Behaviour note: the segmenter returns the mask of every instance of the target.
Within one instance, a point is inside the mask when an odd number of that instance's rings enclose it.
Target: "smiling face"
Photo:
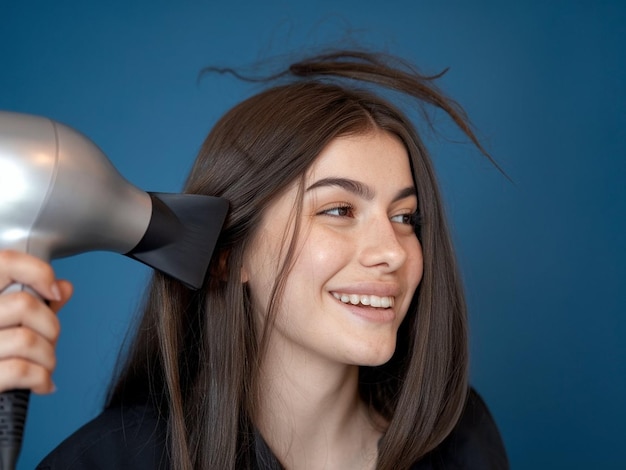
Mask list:
[[[262,224],[245,255],[241,278],[249,283],[253,307],[263,322],[273,287],[297,217],[300,225],[294,256],[273,326],[270,347],[289,355],[300,355],[308,360],[316,358],[336,363],[356,365],[378,365],[389,361],[395,349],[397,330],[405,315],[422,276],[423,264],[421,246],[415,234],[413,223],[417,199],[406,150],[400,140],[382,130],[365,134],[339,137],[332,141],[319,155],[305,177],[302,212],[296,210],[298,183],[294,184],[266,209]]]

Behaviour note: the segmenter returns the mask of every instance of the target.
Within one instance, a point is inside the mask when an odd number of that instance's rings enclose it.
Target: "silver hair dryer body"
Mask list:
[[[67,126],[43,117],[0,111],[0,249],[10,249],[31,254],[47,261],[90,251],[110,251],[126,255],[175,278],[191,288],[199,288],[203,283],[212,254],[228,210],[228,203],[224,198],[184,194],[147,193],[135,187],[123,178],[97,146],[82,134]],[[20,449],[29,393],[22,391],[11,391],[0,395],[0,470],[14,468]],[[0,293],[25,289],[15,283]]]

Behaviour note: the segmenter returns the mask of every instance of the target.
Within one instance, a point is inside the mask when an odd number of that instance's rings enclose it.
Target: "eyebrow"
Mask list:
[[[352,193],[361,198],[369,201],[373,199],[375,195],[374,190],[369,186],[360,182],[346,178],[322,178],[311,185],[305,190],[307,192],[320,187],[335,186],[340,187]],[[412,186],[400,190],[393,199],[393,202],[412,196],[417,196],[416,189]]]

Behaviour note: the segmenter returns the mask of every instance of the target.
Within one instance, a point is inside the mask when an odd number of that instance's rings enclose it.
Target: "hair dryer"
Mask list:
[[[228,202],[223,198],[185,194],[147,193],[135,187],[122,177],[98,147],[84,135],[69,127],[44,117],[0,111],[0,249],[10,249],[31,254],[48,261],[89,251],[110,251],[126,255],[177,279],[191,288],[199,288],[203,283],[212,254],[228,210]],[[15,467],[21,444],[29,393],[23,389],[0,394],[0,470],[7,470]],[[12,284],[1,293],[26,289],[22,285]]]

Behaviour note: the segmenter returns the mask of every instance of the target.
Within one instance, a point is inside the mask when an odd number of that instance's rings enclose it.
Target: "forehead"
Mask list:
[[[357,180],[384,182],[399,186],[405,187],[413,185],[413,178],[409,162],[408,152],[399,138],[387,131],[377,130],[368,133],[342,136],[333,139],[320,153],[306,175],[306,181],[311,182],[318,179],[328,177],[345,177]]]

